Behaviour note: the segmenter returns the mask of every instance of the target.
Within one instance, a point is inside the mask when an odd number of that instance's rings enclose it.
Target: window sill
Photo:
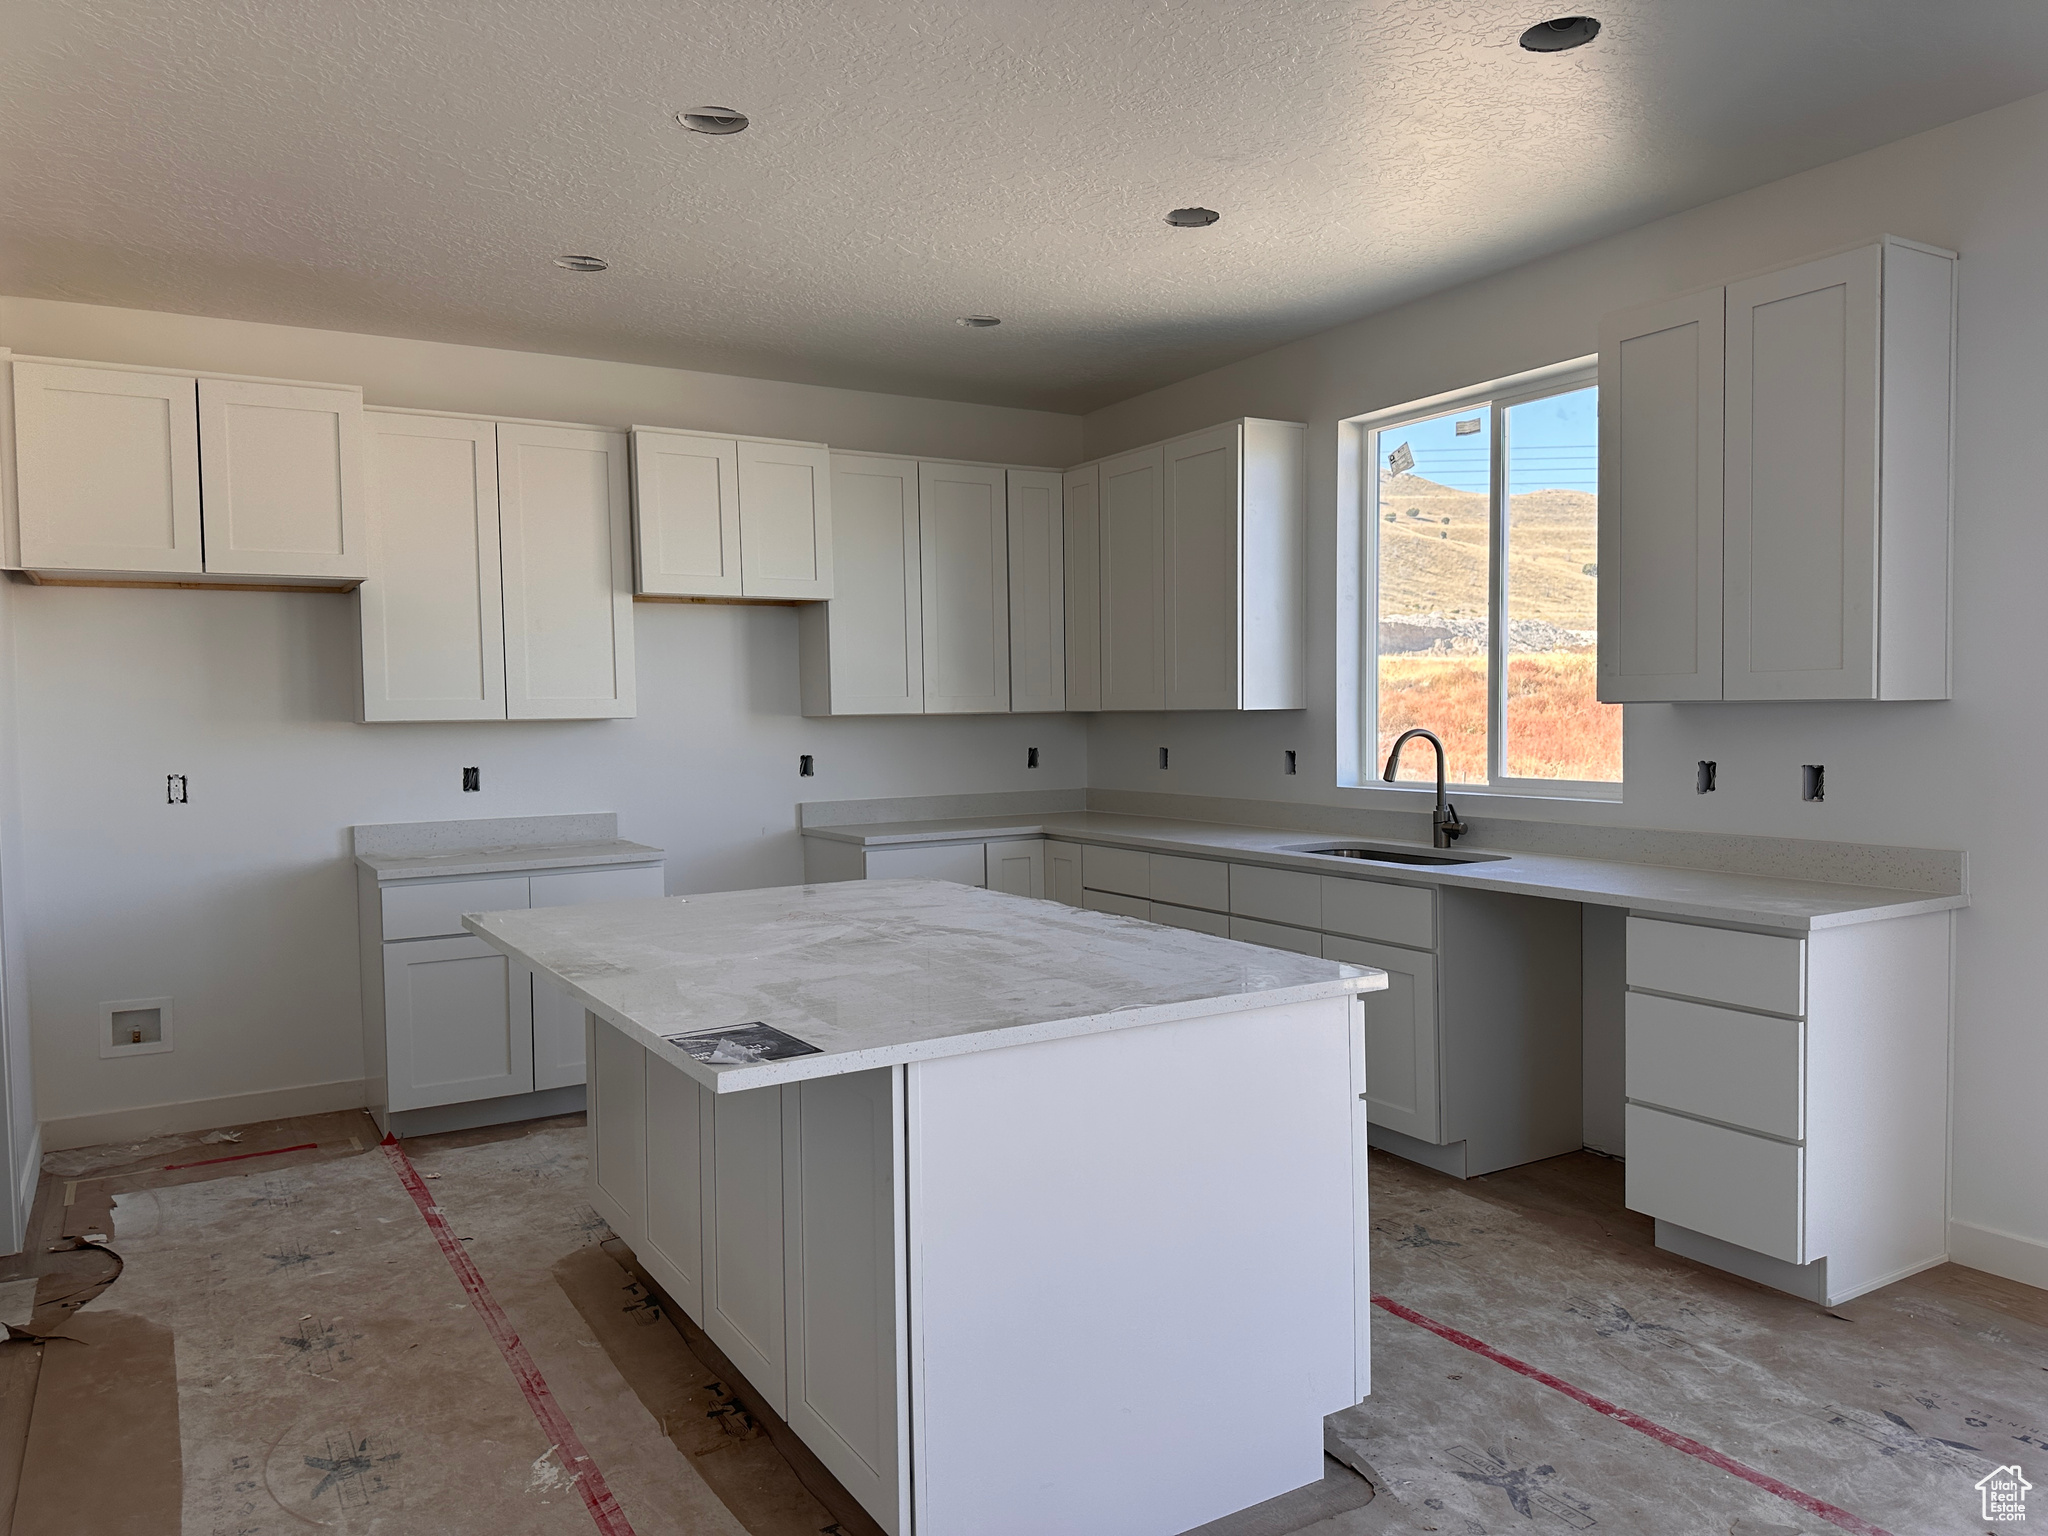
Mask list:
[[[1536,807],[1565,804],[1621,804],[1624,800],[1624,784],[1562,783],[1553,785],[1488,786],[1447,784],[1446,795],[1455,799],[1480,802],[1497,814],[1505,814],[1520,806]],[[1395,783],[1374,779],[1362,782],[1340,783],[1337,787],[1391,802],[1423,796],[1434,801],[1434,782],[1402,781]]]

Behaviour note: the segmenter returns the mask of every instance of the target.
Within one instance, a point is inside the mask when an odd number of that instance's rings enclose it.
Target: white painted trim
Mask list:
[[[32,1126],[26,1153],[18,1170],[12,1215],[15,1230],[0,1235],[7,1245],[0,1248],[0,1257],[21,1252],[24,1247],[41,1169],[43,1139],[41,1126]]]
[[[46,1120],[39,1128],[44,1150],[54,1151],[255,1122],[364,1107],[366,1103],[366,1080],[350,1079],[211,1098],[174,1102]]]
[[[2048,1290],[2048,1240],[1952,1218],[1949,1224],[1949,1258],[1953,1262],[2036,1287]]]

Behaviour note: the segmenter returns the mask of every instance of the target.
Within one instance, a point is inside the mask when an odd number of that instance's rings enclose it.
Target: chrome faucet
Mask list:
[[[1446,755],[1442,742],[1433,732],[1422,728],[1413,728],[1404,732],[1395,740],[1388,756],[1382,778],[1388,782],[1394,781],[1402,751],[1407,742],[1418,737],[1426,740],[1435,749],[1436,761],[1435,805],[1431,817],[1433,847],[1448,848],[1454,840],[1468,831],[1469,827],[1458,818],[1455,808],[1446,799]]]

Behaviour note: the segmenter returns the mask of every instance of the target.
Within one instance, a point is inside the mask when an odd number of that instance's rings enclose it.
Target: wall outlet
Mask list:
[[[1716,789],[1717,763],[1713,760],[1699,760],[1697,765],[1695,793],[1700,794],[1714,793]]]
[[[1158,749],[1158,768],[1166,771],[1169,767],[1169,749],[1163,746]]]
[[[814,758],[812,754],[801,754],[799,760],[799,767],[798,771],[800,777],[811,777],[815,776]]]
[[[173,1015],[172,998],[161,997],[101,1003],[100,1010],[99,1056],[108,1058],[169,1052],[173,1047]]]
[[[480,792],[480,767],[464,767],[461,773],[461,788],[463,792]]]
[[[1027,761],[1026,765],[1028,769],[1037,769],[1040,765],[1040,749],[1034,746],[1027,748]]]
[[[1825,798],[1825,766],[1818,764],[1804,764],[1802,768],[1802,782],[1801,799],[1807,802],[1822,802]]]
[[[1298,763],[1297,750],[1287,748],[1284,752],[1284,760],[1283,773],[1287,775],[1296,775],[1298,771]]]
[[[188,803],[187,775],[182,774],[168,774],[167,779],[167,804],[182,805]]]

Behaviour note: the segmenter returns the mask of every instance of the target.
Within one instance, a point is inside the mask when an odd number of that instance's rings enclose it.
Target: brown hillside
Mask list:
[[[1484,617],[1488,606],[1487,499],[1410,474],[1382,480],[1380,496],[1380,612],[1389,615],[1441,613],[1448,617]],[[1583,568],[1597,560],[1596,497],[1584,492],[1547,489],[1510,498],[1509,606],[1512,617],[1542,619],[1571,629],[1595,628],[1597,583]]]

